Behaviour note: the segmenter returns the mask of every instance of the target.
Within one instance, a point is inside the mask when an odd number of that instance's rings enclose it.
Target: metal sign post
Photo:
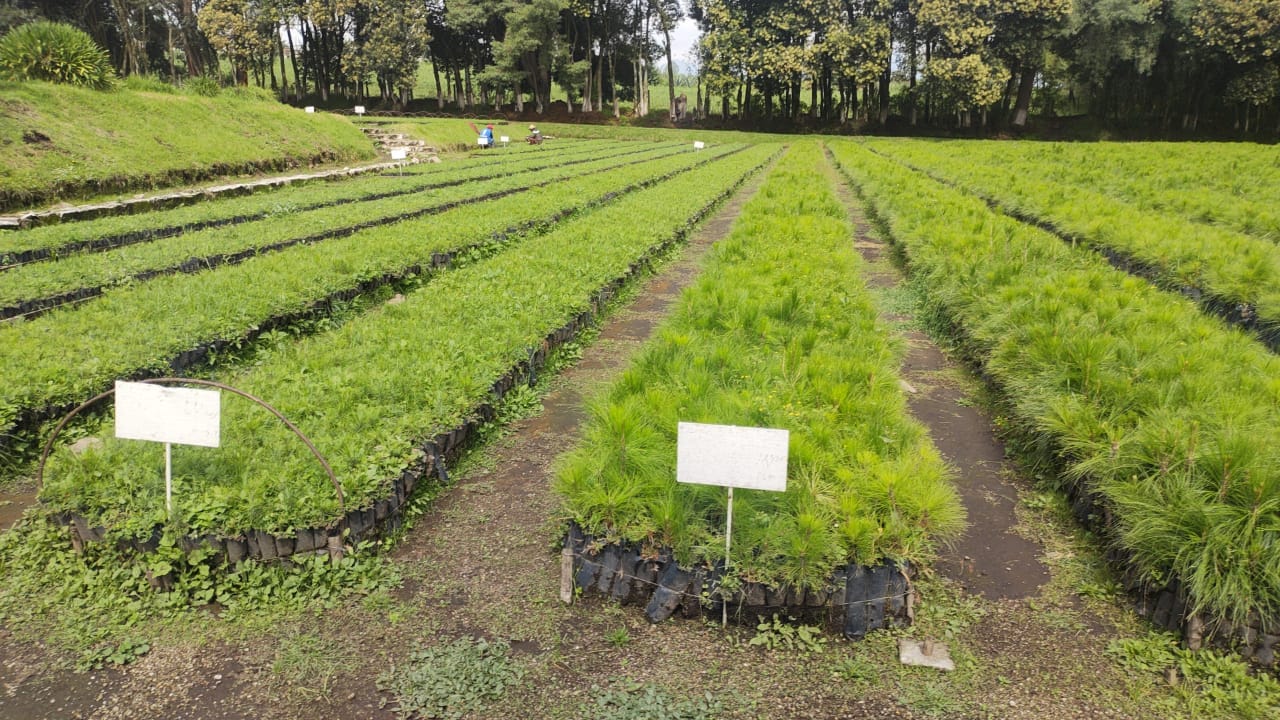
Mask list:
[[[115,435],[119,438],[144,440],[165,443],[165,459],[166,510],[169,515],[173,515],[171,445],[175,443],[217,448],[220,444],[220,406],[221,394],[215,390],[199,390],[163,387],[156,384],[124,382],[115,383],[116,399]]]
[[[677,449],[677,483],[716,485],[727,487],[725,573],[730,569],[734,487],[785,492],[789,442],[789,430],[680,422],[678,426]],[[722,607],[722,624],[727,625],[727,597]]]

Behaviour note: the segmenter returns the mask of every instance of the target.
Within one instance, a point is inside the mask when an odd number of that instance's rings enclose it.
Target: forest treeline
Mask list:
[[[0,0],[0,30],[44,17],[80,26],[107,50],[121,75],[155,75],[173,80],[212,75],[271,88],[286,100],[376,99],[396,109],[424,99],[432,109],[546,111],[555,93],[572,113],[649,114],[651,93],[665,93],[671,118],[686,122],[704,115],[773,126],[886,125],[1022,127],[1030,116],[1090,115],[1100,122],[1165,131],[1280,132],[1280,0]],[[698,22],[702,34],[691,58],[671,58],[671,32],[685,16]],[[684,65],[691,92],[677,102],[676,64]],[[429,62],[429,83],[419,84],[419,68]],[[429,88],[427,99],[412,96],[421,87]]]

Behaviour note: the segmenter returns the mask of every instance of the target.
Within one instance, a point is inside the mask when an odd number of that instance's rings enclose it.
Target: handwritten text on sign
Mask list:
[[[165,387],[146,383],[116,382],[116,437],[179,444],[218,447],[220,443],[220,393],[216,391]]]
[[[789,434],[788,430],[681,422],[678,426],[677,467],[677,481],[681,483],[702,484],[761,490],[784,491],[786,486]]]

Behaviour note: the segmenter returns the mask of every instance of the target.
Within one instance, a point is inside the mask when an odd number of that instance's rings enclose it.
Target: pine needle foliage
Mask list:
[[[1240,622],[1256,612],[1268,624],[1280,620],[1280,425],[1280,360],[1247,336],[1201,314],[1193,303],[1114,269],[1092,253],[1069,246],[1043,231],[992,212],[982,200],[948,187],[848,142],[832,146],[838,161],[885,220],[895,241],[905,250],[913,270],[1006,398],[1012,424],[1026,437],[1057,452],[1068,479],[1101,496],[1117,542],[1153,583],[1180,577],[1192,598],[1192,609]]]
[[[730,236],[714,246],[697,283],[684,292],[674,313],[620,379],[593,403],[581,446],[562,460],[555,485],[570,516],[592,533],[673,549],[682,562],[715,562],[723,557],[726,493],[723,488],[675,483],[676,434],[678,421],[786,428],[792,433],[785,493],[747,490],[735,491],[734,522],[734,563],[745,578],[815,588],[840,564],[883,559],[925,561],[938,544],[955,537],[964,525],[964,512],[935,448],[908,414],[896,378],[898,356],[863,287],[846,211],[834,195],[830,170],[815,143],[801,143],[783,158],[742,212]]]
[[[453,429],[490,396],[491,386],[542,343],[547,335],[591,307],[591,295],[619,276],[762,162],[777,149],[760,145],[695,168],[692,152],[680,176],[564,220],[548,232],[516,241],[492,257],[446,272],[399,303],[376,308],[332,330],[296,340],[285,338],[250,367],[216,373],[214,377],[268,400],[305,431],[327,457],[343,485],[348,508],[366,508],[389,495],[392,481],[421,455],[416,448],[439,433]],[[275,532],[328,525],[340,516],[334,491],[312,456],[275,419],[250,403],[227,401],[222,412],[222,448],[174,447],[173,465],[179,522],[192,533],[236,534],[251,529]],[[147,535],[164,517],[163,463],[154,444],[108,439],[100,449],[79,455],[63,451],[55,454],[41,500],[53,509],[78,511],[124,535]],[[297,275],[306,263],[325,257],[322,243],[291,259]],[[424,238],[401,227],[402,242],[421,245]],[[564,201],[565,188],[552,185],[547,201]],[[636,223],[634,217],[660,217],[663,223]],[[367,256],[374,246],[366,241],[357,248]]]

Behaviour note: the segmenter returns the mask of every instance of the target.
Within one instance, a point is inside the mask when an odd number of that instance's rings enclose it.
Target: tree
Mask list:
[[[494,45],[494,58],[500,67],[522,70],[533,92],[536,112],[542,113],[550,104],[552,62],[561,49],[559,32],[561,11],[565,9],[564,0],[533,0],[528,3],[513,6],[503,17],[507,30],[504,39]]]
[[[985,119],[986,109],[1000,98],[1009,73],[990,47],[990,40],[995,35],[999,0],[920,0],[916,12],[920,25],[932,33],[936,39],[931,58],[925,69],[927,79],[938,87],[940,95],[956,109],[963,127],[971,126],[971,110],[981,110]]]
[[[232,64],[237,84],[247,84],[248,71],[254,64],[262,61],[263,56],[269,56],[273,49],[272,34],[276,28],[275,18],[264,12],[264,7],[253,0],[211,0],[198,12],[199,25],[217,52],[228,59]]]
[[[355,80],[361,80],[370,74],[376,76],[382,99],[401,107],[407,104],[416,81],[418,67],[430,40],[427,28],[426,6],[415,0],[379,0],[363,4],[366,20],[356,41],[348,45],[344,52],[343,66],[348,76]]]

